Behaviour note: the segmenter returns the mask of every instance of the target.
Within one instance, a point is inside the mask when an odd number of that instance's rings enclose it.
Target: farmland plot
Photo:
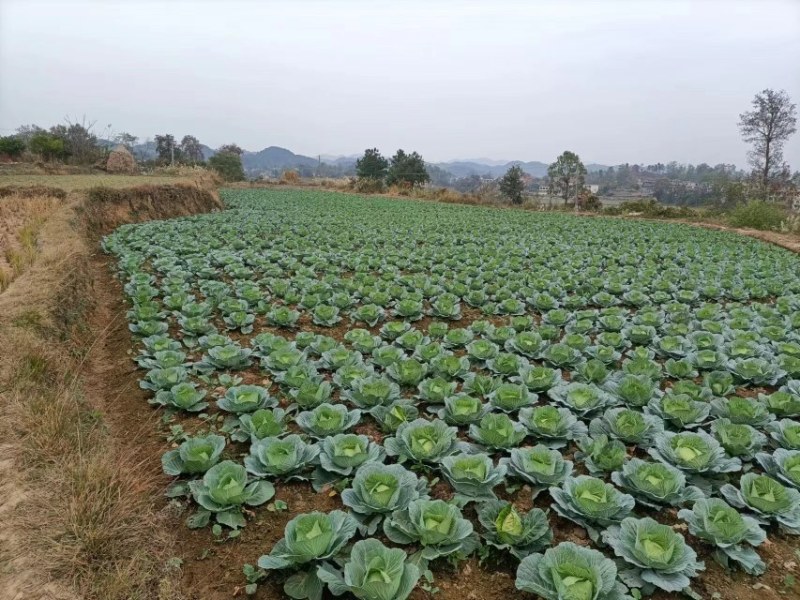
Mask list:
[[[797,548],[800,514],[800,257],[747,238],[684,226],[354,197],[327,192],[241,190],[224,192],[228,211],[119,228],[102,243],[116,257],[142,382],[175,441],[162,458],[164,472],[176,479],[166,492],[186,513],[186,526],[239,551],[242,587],[260,597],[318,598],[345,594],[379,600],[439,597],[527,597],[601,599],[666,595],[691,588],[704,595],[733,593],[725,574],[746,586],[781,579],[790,569],[770,547]]]

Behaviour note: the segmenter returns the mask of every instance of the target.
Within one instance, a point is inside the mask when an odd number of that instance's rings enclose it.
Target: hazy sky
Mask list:
[[[388,154],[400,147],[418,150],[428,161],[478,157],[550,161],[565,148],[577,151],[586,162],[732,162],[743,167],[747,149],[737,133],[738,114],[747,109],[754,94],[765,87],[784,89],[800,104],[800,0],[664,0],[524,2],[394,1],[181,1],[111,0],[90,2],[22,0],[0,0],[0,133],[7,134],[23,122],[47,126],[80,115],[145,138],[158,133],[193,134],[212,147],[231,141],[253,151],[273,144],[306,154],[354,154],[376,145]],[[785,158],[800,170],[800,133],[786,145]]]

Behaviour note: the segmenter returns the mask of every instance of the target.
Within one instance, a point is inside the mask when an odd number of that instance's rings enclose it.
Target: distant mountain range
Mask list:
[[[262,174],[274,174],[286,169],[316,169],[322,164],[329,165],[344,173],[352,172],[360,155],[339,156],[335,155],[321,155],[317,158],[294,153],[287,149],[275,146],[270,146],[256,152],[246,151],[242,154],[242,163],[247,174],[252,177]],[[523,171],[534,177],[546,176],[548,164],[537,161],[526,162],[522,161],[503,161],[484,158],[477,159],[457,160],[432,164],[448,172],[455,178],[468,177],[474,175],[496,178],[501,176],[512,166],[519,165]],[[141,159],[152,159],[156,157],[156,147],[154,141],[133,146],[133,153]],[[205,145],[201,145],[205,160],[214,155],[217,151]],[[589,172],[608,168],[607,166],[589,162],[586,167]]]

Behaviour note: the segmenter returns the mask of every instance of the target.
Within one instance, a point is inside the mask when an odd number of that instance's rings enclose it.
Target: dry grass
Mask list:
[[[101,173],[100,174],[60,175],[39,174],[25,175],[0,175],[0,187],[7,186],[46,186],[60,188],[68,192],[101,186],[119,189],[139,185],[155,185],[181,183],[194,183],[194,179],[190,176],[172,175],[112,175]]]
[[[284,170],[281,175],[280,179],[280,183],[290,185],[297,185],[302,181],[299,175],[296,171],[290,170]]]
[[[5,502],[0,507],[0,561],[0,596],[31,599],[138,600],[154,599],[169,600],[180,598],[174,581],[177,574],[167,563],[173,549],[155,502],[158,497],[153,471],[140,462],[135,443],[120,445],[112,438],[101,411],[106,399],[88,396],[83,377],[87,370],[87,351],[104,332],[93,331],[87,325],[93,303],[93,276],[89,267],[89,250],[75,213],[77,198],[73,196],[39,226],[40,253],[36,261],[0,297],[0,403],[4,417],[0,422],[0,438],[5,444],[0,470]]]
[[[63,203],[61,199],[48,195],[30,195],[23,193],[0,197],[0,292],[6,289],[14,279],[18,277],[35,262],[38,252],[38,239],[41,228],[55,209]]]
[[[222,184],[224,180],[213,170],[202,166],[175,165],[159,167],[149,174],[151,179],[155,177],[175,177],[206,187],[212,188]],[[149,181],[148,184],[156,185],[155,182]]]

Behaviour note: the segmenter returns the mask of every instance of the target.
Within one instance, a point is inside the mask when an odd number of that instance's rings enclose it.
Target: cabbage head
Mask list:
[[[534,594],[546,600],[630,600],[626,587],[617,580],[617,568],[614,562],[596,550],[577,545],[571,542],[563,542],[555,547],[546,550],[544,554],[532,554],[522,559],[517,569],[515,586],[520,590]]]
[[[546,514],[540,508],[534,508],[522,515],[510,502],[499,500],[480,503],[478,510],[478,518],[483,528],[482,536],[487,543],[496,548],[510,552],[516,559],[521,559],[550,545],[552,541],[553,535]]]
[[[195,501],[203,509],[192,520],[193,526],[204,526],[212,513],[215,517],[217,522],[235,529],[245,526],[245,520],[242,511],[243,505],[256,506],[261,505],[274,496],[275,490],[271,483],[264,481],[249,481],[245,467],[231,461],[227,460],[218,463],[205,473],[202,479],[189,482],[189,489]]]
[[[667,525],[661,524],[650,518],[635,519],[631,517],[623,520],[620,524],[609,527],[603,534],[603,539],[613,550],[615,554],[632,568],[625,572],[624,581],[631,587],[642,588],[643,593],[649,595],[656,587],[668,592],[679,592],[690,586],[692,578],[705,568],[703,563],[697,561],[696,553],[686,542],[683,536]]]
[[[472,523],[464,517],[457,506],[441,500],[418,499],[411,502],[407,508],[395,511],[383,522],[383,529],[386,536],[392,541],[399,544],[417,544],[422,546],[421,557],[427,561],[446,556],[455,555],[464,558],[477,548],[477,540],[473,532]]]
[[[166,452],[162,457],[162,463],[163,471],[168,475],[176,476],[183,474],[192,474],[203,473],[218,463],[225,446],[225,438],[218,435],[192,437],[183,442],[178,448]]]
[[[322,561],[336,556],[356,533],[357,523],[349,514],[336,510],[328,513],[316,512],[298,515],[288,522],[284,531],[284,537],[276,543],[269,554],[263,555],[258,559],[258,567],[267,570],[281,570],[292,569],[298,571],[289,577],[284,586],[284,591],[289,597],[299,599],[321,600],[324,585],[323,580],[318,577],[317,571]]]
[[[633,495],[638,503],[656,509],[660,509],[664,506],[681,506],[705,497],[702,491],[696,487],[687,485],[686,478],[682,471],[666,463],[658,462],[649,462],[633,457],[621,470],[611,474],[612,481],[621,488]]]
[[[334,596],[338,596],[349,593],[359,600],[407,600],[421,575],[419,567],[406,559],[407,555],[402,549],[385,547],[378,539],[370,538],[356,542],[353,546],[348,560],[344,563],[343,571],[336,570],[330,563],[324,563],[317,568],[317,578],[325,584]]]
[[[765,524],[773,521],[778,523],[786,532],[800,536],[800,491],[792,487],[785,486],[775,479],[766,475],[761,475],[751,472],[741,476],[738,489],[730,484],[725,484],[720,491],[723,496],[731,505],[752,511],[760,523]]]
[[[438,419],[430,421],[421,418],[399,426],[394,437],[387,438],[383,441],[387,455],[397,457],[399,463],[409,461],[419,463],[437,463],[443,458],[459,451],[463,445],[458,440],[456,427],[450,427],[444,422]]]
[[[630,514],[635,504],[634,498],[627,494],[620,492],[616,487],[597,478],[583,475],[566,478],[561,487],[551,487],[549,491],[553,501],[553,508],[559,515],[576,523],[587,530],[591,539],[596,541],[600,535],[598,530],[620,522]]]
[[[734,561],[747,573],[753,575],[762,575],[767,567],[753,548],[764,542],[767,535],[755,519],[741,514],[720,498],[699,499],[691,509],[681,509],[677,515],[688,524],[690,534],[715,546],[714,558],[726,569],[730,568],[729,561]]]

